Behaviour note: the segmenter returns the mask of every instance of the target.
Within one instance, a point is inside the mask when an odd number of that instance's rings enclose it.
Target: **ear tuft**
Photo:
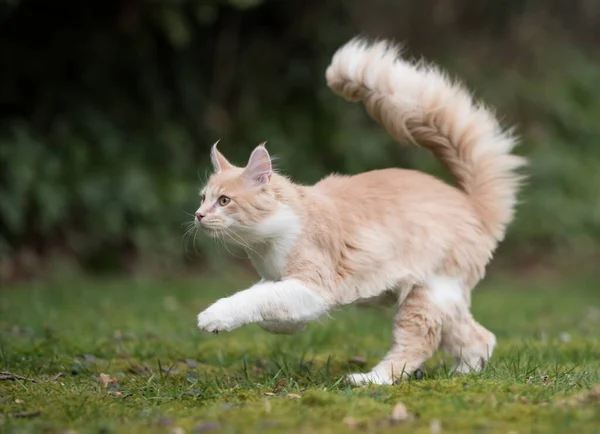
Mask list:
[[[242,175],[246,180],[258,185],[268,184],[270,181],[272,173],[272,167],[271,158],[265,146],[266,142],[263,142],[254,149],[250,157],[247,165]]]
[[[220,139],[212,145],[210,156],[212,164],[215,172],[218,173],[232,168],[234,166],[217,150],[217,144],[219,143]]]

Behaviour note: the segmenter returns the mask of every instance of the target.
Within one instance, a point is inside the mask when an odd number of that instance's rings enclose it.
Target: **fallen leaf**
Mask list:
[[[284,376],[284,378],[282,378],[277,382],[272,391],[274,393],[279,393],[283,387],[287,384],[287,380]]]
[[[111,379],[109,375],[102,373],[101,372],[100,377],[101,381],[105,389],[106,388],[107,388],[109,383]]]
[[[289,393],[288,392],[287,397],[291,398],[295,398],[297,399],[301,398],[301,395],[294,393]]]
[[[269,396],[276,396],[276,394],[271,392],[264,392],[264,395]]]
[[[111,386],[115,386],[118,384],[117,380],[106,374],[102,373],[100,374],[100,378],[104,388],[107,388],[110,384]]]
[[[171,434],[185,434],[185,430],[181,427],[172,427],[170,431]]]
[[[409,416],[408,412],[405,406],[401,403],[397,403],[394,407],[392,411],[391,421],[396,422],[401,422],[407,420]]]
[[[15,403],[19,404],[23,404],[25,402],[22,400],[17,398],[16,400],[15,398]]]
[[[433,433],[437,433],[441,432],[441,423],[439,420],[435,419],[430,422],[430,431]]]

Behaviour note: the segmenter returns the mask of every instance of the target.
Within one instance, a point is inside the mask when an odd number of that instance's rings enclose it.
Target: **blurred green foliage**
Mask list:
[[[524,139],[519,151],[531,158],[530,179],[504,251],[552,252],[564,249],[585,254],[593,253],[600,240],[600,85],[600,57],[597,50],[600,7],[596,0],[545,0],[481,2],[477,0],[319,1],[214,0],[210,1],[88,1],[0,0],[0,52],[4,61],[0,74],[0,258],[4,258],[1,274],[9,275],[57,252],[71,256],[90,269],[114,269],[134,258],[151,258],[156,266],[170,266],[186,259],[181,225],[197,207],[197,190],[209,169],[208,148],[219,137],[223,153],[242,165],[252,147],[265,139],[280,168],[302,182],[313,182],[330,171],[353,173],[393,165],[419,168],[445,177],[438,164],[423,151],[397,146],[358,108],[336,98],[324,84],[324,71],[335,49],[357,33],[405,41],[408,53],[437,61],[477,91]],[[203,260],[213,257],[207,240],[199,239]]]

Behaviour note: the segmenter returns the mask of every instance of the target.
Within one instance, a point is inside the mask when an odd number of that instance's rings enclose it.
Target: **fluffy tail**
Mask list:
[[[371,44],[359,39],[353,39],[336,52],[326,72],[327,83],[332,90],[350,101],[362,101],[371,117],[383,125],[391,136],[399,141],[411,141],[429,150],[440,159],[457,179],[460,186],[471,199],[489,233],[499,242],[504,236],[506,227],[513,217],[517,191],[523,178],[515,170],[526,163],[524,158],[509,154],[517,142],[508,132],[503,130],[492,113],[479,103],[475,103],[467,90],[459,84],[450,80],[445,74],[435,67],[419,63],[412,63],[400,58],[398,48],[384,41]]]

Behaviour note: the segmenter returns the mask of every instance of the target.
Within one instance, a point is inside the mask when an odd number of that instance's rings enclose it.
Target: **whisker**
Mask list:
[[[196,242],[196,238],[198,234],[198,233],[197,229],[194,233],[193,241],[192,243],[194,247],[194,251],[197,257],[198,255],[199,257],[198,247]]]
[[[242,258],[238,256],[237,256],[231,252],[231,251],[227,245],[227,244],[223,238],[222,240],[221,240],[224,247],[230,255],[237,258]],[[224,235],[229,235],[227,232],[227,231],[226,227],[223,232]]]
[[[254,253],[261,258],[263,257],[254,249],[250,246],[248,242],[244,240],[241,236],[232,231],[227,229],[227,235],[236,242],[245,248],[249,250]]]
[[[189,216],[193,218],[195,218],[195,215],[186,211],[182,209],[180,211]]]
[[[189,249],[188,246],[189,246],[192,235],[195,231],[194,232],[195,226],[193,225],[188,228],[188,229],[182,236],[183,240],[186,257],[188,259],[192,259],[190,255]]]

